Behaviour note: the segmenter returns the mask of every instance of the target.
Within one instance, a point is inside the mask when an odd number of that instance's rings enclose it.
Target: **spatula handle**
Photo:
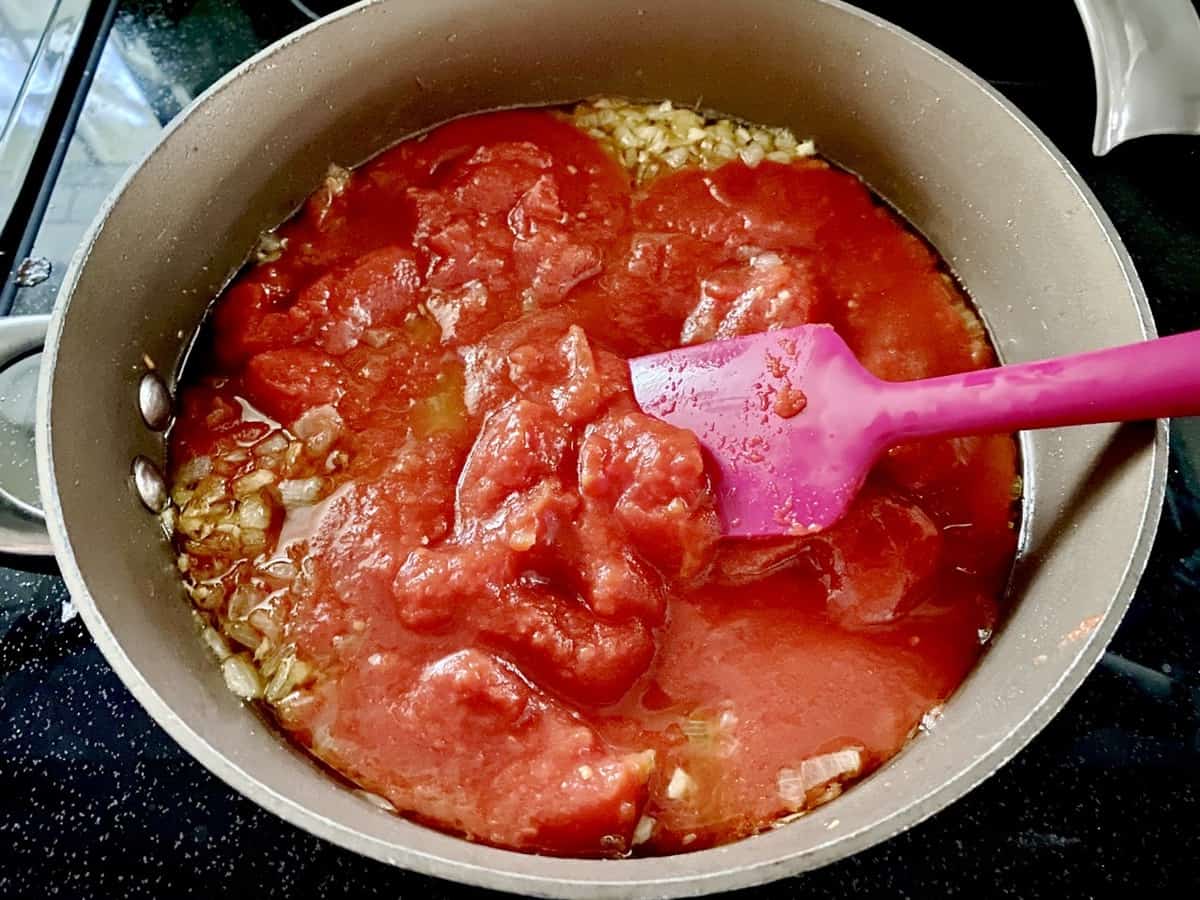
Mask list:
[[[921,437],[991,433],[1083,424],[1200,415],[1200,330],[1164,338],[1045,361],[1018,364],[927,380],[888,384],[882,394],[888,443]]]

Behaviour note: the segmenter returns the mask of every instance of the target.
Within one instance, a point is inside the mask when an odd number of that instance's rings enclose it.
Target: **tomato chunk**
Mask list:
[[[844,518],[816,541],[827,553],[825,567],[832,584],[829,596],[829,610],[842,623],[853,626],[879,625],[893,622],[916,602],[916,592],[935,570],[941,549],[940,530],[918,506],[897,499],[865,493],[854,502]]]
[[[282,422],[290,423],[308,409],[338,401],[346,391],[344,375],[336,363],[327,356],[315,350],[293,349],[267,351],[255,356],[247,363],[244,385],[246,393],[252,402],[269,415]]]
[[[720,532],[699,446],[694,435],[636,412],[604,418],[588,427],[579,454],[579,484],[584,498],[611,511],[639,552],[670,577],[688,579],[704,568]]]
[[[684,322],[680,337],[681,343],[688,344],[761,332],[770,328],[790,327],[820,320],[820,286],[817,279],[815,263],[808,258],[769,252],[753,254],[743,263],[723,266],[706,277],[701,284],[699,300]]]
[[[596,104],[578,128],[565,111],[513,110],[457,119],[386,151],[354,172],[332,166],[300,213],[261,241],[254,262],[215,304],[210,329],[181,388],[169,464],[181,567],[201,614],[224,633],[241,693],[262,697],[284,729],[326,764],[416,821],[498,847],[587,858],[686,852],[742,838],[831,797],[899,751],[927,712],[948,697],[972,665],[1002,612],[1000,601],[1015,547],[1016,446],[1008,436],[922,441],[888,451],[840,524],[824,533],[751,542],[721,538],[705,452],[695,436],[642,413],[631,391],[629,357],[810,322],[829,322],[875,375],[896,381],[980,368],[996,362],[979,323],[934,251],[855,178],[822,161],[754,152],[767,132],[723,122],[695,135],[696,113],[654,105],[626,135],[618,104]],[[712,138],[721,153],[734,134],[745,156],[721,165],[667,164]],[[664,139],[673,146],[654,176],[640,145]]]
[[[429,663],[409,690],[396,694],[385,659],[369,679],[357,679],[352,687],[361,692],[351,704],[344,698],[319,753],[404,809],[419,808],[423,816],[488,843],[561,855],[616,854],[629,847],[643,801],[652,758],[645,754],[618,754],[607,747],[597,734],[556,703],[534,693],[524,681],[492,655],[468,648]],[[392,776],[401,762],[405,778]]]

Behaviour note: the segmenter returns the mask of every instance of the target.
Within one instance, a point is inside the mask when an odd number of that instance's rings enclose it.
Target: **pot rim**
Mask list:
[[[1156,424],[1150,482],[1136,542],[1107,612],[1053,687],[991,748],[924,796],[857,831],[837,836],[807,851],[776,854],[733,865],[722,859],[730,845],[682,855],[613,862],[542,857],[476,845],[448,835],[449,847],[467,849],[488,864],[470,861],[462,852],[428,853],[372,837],[314,811],[266,786],[227,757],[179,717],[132,662],[94,603],[70,544],[53,466],[50,409],[60,341],[74,290],[95,241],[128,184],[185,120],[211,99],[273,57],[332,23],[388,1],[364,0],[294,32],[247,59],[204,91],[165,127],[158,141],[128,170],[106,200],[67,269],[47,335],[38,387],[36,436],[38,473],[47,525],[61,573],[89,631],[116,674],[153,719],[199,763],[239,793],[293,825],[344,848],[393,865],[479,887],[538,896],[584,897],[683,896],[742,888],[813,869],[861,851],[918,824],[974,788],[1025,747],[1066,702],[1098,662],[1126,612],[1148,560],[1165,494],[1168,459],[1168,425],[1161,420]],[[979,89],[982,101],[994,102],[1052,158],[1095,218],[1121,268],[1145,339],[1157,336],[1147,297],[1128,253],[1107,214],[1069,161],[1025,115],[988,83],[948,55],[896,25],[841,0],[809,0],[858,18],[867,26],[891,34],[932,57]],[[538,874],[529,868],[553,868],[562,874]],[[613,871],[599,876],[593,870],[598,864]],[[670,862],[687,859],[687,869]]]

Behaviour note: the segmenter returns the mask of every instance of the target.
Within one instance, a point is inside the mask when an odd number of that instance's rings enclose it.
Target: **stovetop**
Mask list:
[[[1174,423],[1168,498],[1149,568],[1110,652],[1065,708],[1030,746],[981,787],[932,819],[887,843],[819,871],[744,893],[760,897],[921,896],[1091,896],[1112,888],[1197,890],[1200,880],[1200,419]],[[481,896],[485,893],[403,872],[353,855],[301,832],[238,796],[185,754],[146,715],[110,669],[79,620],[53,565],[0,558],[0,897],[173,897],[235,894],[277,897]],[[122,172],[150,146],[165,123],[205,86],[255,51],[342,2],[307,0],[117,0],[111,31],[97,0],[85,24],[86,0],[0,0],[0,123],[8,116],[31,62],[38,62],[37,79],[87,85],[87,70],[68,71],[63,48],[81,32],[104,43],[75,128],[64,131],[56,181],[27,251],[50,262],[49,278],[10,291],[14,313],[47,311],[82,233]],[[1070,3],[1030,0],[966,6],[956,2],[877,1],[862,4],[944,49],[989,80],[1031,117],[1072,160],[1108,211],[1138,266],[1161,333],[1200,328],[1200,213],[1197,209],[1200,138],[1160,137],[1137,140],[1098,160],[1089,153],[1095,89],[1085,35]],[[2,139],[36,141],[36,132],[10,124]],[[0,193],[7,183],[3,162],[30,153],[0,152]],[[36,120],[37,90],[26,115]]]

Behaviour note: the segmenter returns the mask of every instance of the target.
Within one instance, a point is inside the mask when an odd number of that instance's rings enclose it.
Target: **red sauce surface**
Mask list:
[[[895,449],[878,467],[844,521],[823,535],[758,542],[720,541],[700,451],[692,435],[642,415],[632,400],[624,358],[692,342],[815,321],[832,323],[877,376],[901,381],[995,364],[990,350],[961,313],[962,297],[933,254],[854,178],[817,160],[678,171],[640,187],[589,137],[549,111],[516,111],[465,118],[398,146],[357,171],[342,193],[323,189],[279,233],[288,243],[280,259],[247,270],[215,305],[211,356],[191,372],[172,446],[175,462],[263,442],[278,422],[296,432],[307,410],[335,408],[344,463],[329,474],[331,493],[316,506],[275,513],[267,558],[302,560],[303,577],[273,593],[283,633],[316,674],[276,710],[282,726],[331,766],[416,819],[493,844],[561,855],[618,855],[629,850],[641,816],[655,820],[638,852],[665,853],[732,840],[832,794],[825,784],[789,799],[779,785],[809,757],[856,747],[867,773],[899,750],[927,711],[946,698],[972,666],[993,623],[1014,550],[1011,491],[1016,447],[1008,436],[934,441]],[[248,578],[246,562],[224,560],[225,579]]]

